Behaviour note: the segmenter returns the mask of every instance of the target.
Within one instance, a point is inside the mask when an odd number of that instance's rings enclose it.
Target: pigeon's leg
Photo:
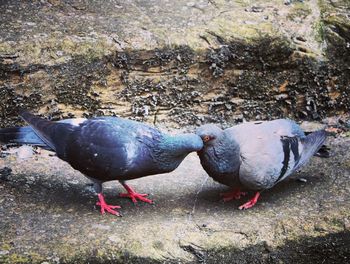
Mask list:
[[[106,211],[111,214],[115,215],[120,216],[120,213],[117,211],[112,209],[118,209],[122,207],[114,205],[109,205],[105,202],[104,197],[102,193],[98,193],[99,202],[98,202],[95,204],[101,207],[101,214],[104,214],[105,212]]]
[[[225,202],[235,199],[239,199],[243,196],[247,194],[246,192],[241,192],[239,188],[234,188],[236,189],[232,189],[230,192],[220,193],[220,196],[223,197],[223,201]]]
[[[133,203],[137,203],[137,199],[138,200],[148,203],[152,204],[154,202],[151,200],[144,197],[148,195],[146,194],[141,194],[136,192],[129,186],[123,181],[120,181],[120,182],[127,191],[129,193],[122,193],[118,195],[121,197],[126,197],[130,198],[133,202]]]
[[[256,192],[256,193],[252,199],[246,203],[240,206],[239,207],[240,210],[247,209],[248,209],[254,206],[258,200],[259,196],[260,196],[260,192]]]
[[[101,207],[100,212],[101,210],[101,214],[104,214],[105,212],[106,211],[111,214],[115,215],[120,216],[120,213],[117,211],[112,209],[117,209],[121,208],[120,206],[112,205],[108,205],[105,201],[104,197],[102,193],[102,183],[96,180],[92,179],[94,183],[94,188],[98,196],[99,201],[96,204],[96,205]]]

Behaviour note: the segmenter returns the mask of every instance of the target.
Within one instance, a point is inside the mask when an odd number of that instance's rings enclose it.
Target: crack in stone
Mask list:
[[[207,181],[209,177],[208,174],[205,179],[203,181],[200,188],[196,193],[194,201],[194,203],[191,213],[189,215],[189,220],[192,221],[192,217],[195,213],[196,206],[198,198],[198,197],[200,193],[203,189],[203,188]]]

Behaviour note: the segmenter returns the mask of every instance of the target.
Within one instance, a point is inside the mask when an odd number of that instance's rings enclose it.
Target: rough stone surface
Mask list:
[[[166,1],[138,1],[134,0],[122,1],[76,1],[72,0],[60,1],[19,1],[1,1],[2,14],[0,18],[0,122],[1,126],[20,123],[16,109],[26,107],[55,118],[74,116],[113,114],[132,117],[154,123],[166,123],[176,127],[212,121],[233,122],[245,119],[267,119],[283,116],[301,119],[320,119],[331,115],[345,112],[349,110],[350,42],[349,1],[322,0],[296,1],[235,1]]]
[[[219,193],[228,188],[212,181],[201,168],[197,155],[193,153],[172,173],[134,180],[129,183],[139,191],[149,193],[151,198],[155,200],[156,205],[140,204],[134,205],[128,200],[117,197],[118,192],[122,192],[122,188],[116,181],[105,184],[106,199],[109,203],[121,205],[123,217],[108,215],[101,216],[94,206],[96,198],[87,179],[68,165],[45,151],[23,160],[19,161],[15,151],[1,159],[0,194],[0,262],[11,263],[124,263],[311,263],[346,263],[350,257],[350,202],[350,137],[342,136],[330,137],[328,143],[332,150],[331,158],[325,159],[314,157],[309,165],[292,178],[304,177],[308,182],[301,182],[290,179],[263,193],[261,199],[255,207],[246,211],[240,211],[236,208],[249,198],[243,198],[239,201],[224,203],[219,200]]]

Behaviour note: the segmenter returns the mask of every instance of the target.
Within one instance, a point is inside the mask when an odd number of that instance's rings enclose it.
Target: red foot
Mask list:
[[[144,197],[148,195],[149,194],[141,194],[134,191],[131,187],[124,183],[122,183],[122,184],[127,191],[129,193],[122,193],[118,195],[121,197],[126,197],[131,199],[133,203],[137,203],[137,199],[138,200],[148,203],[152,204],[154,202],[151,200]]]
[[[100,193],[98,194],[99,202],[96,203],[96,205],[101,207],[101,214],[104,214],[105,212],[106,211],[111,214],[115,215],[120,216],[120,213],[117,211],[112,209],[117,209],[122,208],[119,206],[109,205],[105,202],[104,197],[102,193]]]
[[[234,189],[229,192],[224,193],[220,193],[220,196],[223,197],[223,201],[225,202],[235,199],[239,199],[247,194],[246,192],[242,192],[238,189]]]
[[[260,192],[256,192],[256,193],[252,199],[246,203],[240,206],[239,207],[240,210],[247,209],[248,209],[254,206],[257,202],[260,195]]]

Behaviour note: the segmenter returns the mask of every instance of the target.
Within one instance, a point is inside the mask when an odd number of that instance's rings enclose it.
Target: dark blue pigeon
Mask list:
[[[204,125],[198,128],[197,133],[202,139],[204,143],[203,149],[198,152],[202,165],[206,172],[215,180],[232,188],[231,192],[222,194],[225,201],[239,198],[247,193],[240,190],[256,190],[255,196],[248,202],[239,207],[241,209],[247,209],[255,205],[260,195],[261,191],[272,187],[286,178],[307,163],[312,156],[316,154],[321,147],[326,138],[326,132],[322,130],[305,135],[301,128],[293,121],[285,119],[277,119],[279,120],[260,122],[249,122],[234,126],[224,130],[212,124]]]
[[[118,180],[128,192],[123,194],[119,196],[131,198],[134,203],[139,200],[149,203],[153,202],[145,197],[147,195],[137,193],[124,181],[151,175],[170,172],[177,168],[184,158],[191,152],[200,150],[203,146],[201,138],[195,134],[181,134],[173,136],[165,134],[152,127],[142,123],[116,117],[98,117],[90,119],[71,119],[55,122],[46,120],[27,112],[22,112],[21,116],[30,126],[25,127],[9,128],[0,129],[0,142],[9,143],[34,145],[54,151],[59,158],[67,162],[75,169],[79,171],[92,180],[99,199],[97,205],[101,207],[102,214],[106,211],[112,214],[119,215],[115,209],[121,207],[106,204],[102,191],[102,183],[107,181]]]

